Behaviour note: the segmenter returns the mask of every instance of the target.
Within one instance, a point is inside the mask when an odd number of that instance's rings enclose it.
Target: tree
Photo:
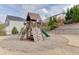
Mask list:
[[[65,15],[66,20],[70,20],[71,18],[71,14],[69,9],[67,9],[66,17]]]
[[[70,11],[72,11],[72,18],[74,22],[79,22],[79,6],[77,5],[73,7]]]
[[[77,5],[69,9],[67,9],[67,12],[65,17],[66,19],[66,21],[75,22],[79,22],[79,5]]]
[[[50,17],[48,24],[50,30],[51,30],[55,28],[56,28],[56,18],[54,17]]]
[[[56,24],[57,20],[56,22],[56,18],[57,17],[53,16],[53,20]]]
[[[52,17],[50,17],[48,25],[49,26],[53,25],[52,24]]]
[[[17,28],[15,27],[13,27],[12,32],[12,34],[17,34],[18,32]]]
[[[56,27],[56,25],[57,21],[56,23],[56,18],[57,17],[53,16],[52,25],[55,29]]]

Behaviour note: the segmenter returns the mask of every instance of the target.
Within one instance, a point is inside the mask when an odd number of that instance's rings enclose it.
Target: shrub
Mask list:
[[[66,21],[67,24],[68,22],[68,24],[73,22],[74,23],[78,23],[79,21],[79,5],[75,5],[75,6],[69,9],[67,9],[67,12],[65,17]],[[72,22],[71,20],[72,18]]]
[[[49,26],[49,30],[52,30],[56,28],[56,18],[54,16],[52,20],[52,17],[50,17],[48,25]]]
[[[18,31],[16,27],[13,27],[12,32],[12,34],[18,34]]]

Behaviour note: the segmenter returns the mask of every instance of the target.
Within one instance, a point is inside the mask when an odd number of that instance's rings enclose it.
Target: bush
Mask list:
[[[69,9],[67,9],[67,12],[65,17],[67,22],[65,23],[69,23],[68,24],[73,22],[74,23],[78,23],[79,21],[79,5],[75,5],[75,6]],[[72,22],[71,20],[72,18]]]
[[[53,17],[53,20],[51,16],[48,23],[49,29],[50,30],[52,30],[56,28],[56,22],[57,24],[56,19],[57,18]]]
[[[51,26],[50,29],[51,30],[55,29],[57,27],[55,26]]]
[[[16,27],[13,27],[12,32],[12,34],[18,34],[18,31]]]

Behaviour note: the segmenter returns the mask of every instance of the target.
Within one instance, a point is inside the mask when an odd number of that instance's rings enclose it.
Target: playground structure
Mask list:
[[[41,19],[39,15],[40,14],[32,13],[29,12],[27,15],[27,18],[24,24],[24,26],[21,32],[21,35],[20,40],[22,40],[27,39],[25,40],[29,39],[32,40],[36,42],[44,40],[42,33],[43,32],[47,37],[48,35],[49,34],[45,33],[46,32],[42,30],[41,32],[41,28],[40,30],[41,26]]]

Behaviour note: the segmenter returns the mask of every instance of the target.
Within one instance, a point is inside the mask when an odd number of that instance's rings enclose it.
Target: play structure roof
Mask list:
[[[28,12],[28,16],[29,16],[31,20],[37,20],[35,21],[40,20],[41,20],[41,19],[40,15],[36,13]]]

